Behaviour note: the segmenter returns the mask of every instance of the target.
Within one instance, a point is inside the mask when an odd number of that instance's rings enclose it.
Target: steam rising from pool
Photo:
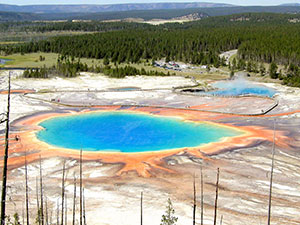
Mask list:
[[[223,81],[215,82],[213,85],[214,88],[217,88],[217,90],[208,92],[206,94],[218,95],[225,96],[231,96],[250,95],[254,95],[272,97],[276,93],[274,89],[269,88],[262,85],[256,84],[252,82],[247,80],[244,77],[240,76],[239,77],[233,80],[227,81]]]

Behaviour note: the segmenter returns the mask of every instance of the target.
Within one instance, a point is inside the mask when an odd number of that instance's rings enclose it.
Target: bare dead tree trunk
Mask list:
[[[270,184],[269,195],[269,199],[268,216],[268,225],[270,225],[271,219],[271,212],[272,198],[272,194],[273,178],[274,163],[275,155],[275,138],[276,134],[275,125],[276,124],[274,120],[273,136],[273,140],[272,153],[272,162],[270,178]]]
[[[84,190],[85,190],[83,187],[83,217],[84,225],[86,225],[86,216],[85,203],[85,199]]]
[[[197,224],[196,223],[196,188],[195,179],[195,175],[194,173],[193,180],[193,225]]]
[[[62,186],[61,199],[62,197],[61,202],[61,225],[65,224],[64,223],[64,203],[65,187],[65,159],[63,162],[63,167],[62,182]]]
[[[31,224],[30,223],[29,214],[29,204],[28,189],[28,176],[27,161],[27,150],[25,150],[25,193],[26,197],[24,198],[26,198],[25,202],[26,206],[26,221],[27,225]]]
[[[217,170],[217,174],[216,189],[216,196],[215,201],[214,216],[214,225],[218,224],[217,223],[217,217],[218,201],[218,197],[219,181],[219,167]]]
[[[38,177],[36,177],[36,191],[37,205],[37,217],[39,225],[41,225],[40,215],[40,211],[39,196],[39,192],[38,181]]]
[[[204,198],[203,194],[204,190],[203,179],[203,174],[202,165],[201,167],[201,172],[200,170],[201,174],[200,173],[201,177],[201,181],[200,179],[201,187],[201,225],[203,225],[204,213]]]
[[[83,204],[82,199],[82,148],[80,151],[80,225],[83,225],[83,220],[82,222],[83,217],[82,212],[83,212],[82,205]]]
[[[221,216],[220,225],[222,225],[223,221],[223,215]]]
[[[44,216],[43,201],[43,187],[42,172],[41,156],[40,154],[39,158],[40,168],[40,196],[41,206],[40,210],[41,216],[41,224],[44,225]]]
[[[3,162],[2,184],[1,206],[1,225],[5,225],[6,199],[7,178],[8,159],[9,141],[9,127],[10,105],[11,79],[11,75],[9,71],[8,82],[8,88],[7,105],[6,120],[5,139],[5,146]]]
[[[67,220],[68,220],[67,216],[68,210],[67,199],[67,195],[65,192],[65,224],[67,225]]]
[[[76,209],[76,178],[74,174],[74,188],[73,203],[73,220],[72,225],[75,225],[75,221]]]
[[[141,198],[140,202],[141,212],[141,225],[143,225],[143,192],[141,192]]]

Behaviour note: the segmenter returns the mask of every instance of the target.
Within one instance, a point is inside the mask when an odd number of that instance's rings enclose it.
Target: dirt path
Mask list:
[[[238,50],[237,49],[233,49],[235,50],[231,50],[226,52],[221,53],[219,56],[221,58],[225,57],[226,63],[226,65],[228,65],[230,61],[230,59],[233,55],[237,54]]]

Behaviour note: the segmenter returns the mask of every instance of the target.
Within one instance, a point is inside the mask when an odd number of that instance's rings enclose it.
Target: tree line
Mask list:
[[[42,32],[63,31],[80,31],[99,32],[116,30],[144,28],[148,28],[152,26],[148,24],[138,23],[116,22],[110,22],[88,21],[80,21],[76,22],[68,21],[62,22],[12,22],[0,23],[0,32],[6,33],[7,32],[37,32],[44,33]]]
[[[200,65],[212,65],[216,67],[224,65],[224,60],[219,58],[219,53],[229,50],[238,49],[238,64],[234,67],[245,69],[249,71],[261,71],[265,70],[261,65],[262,62],[271,64],[272,63],[283,65],[287,68],[292,64],[296,67],[300,66],[300,15],[260,13],[246,13],[236,15],[216,17],[204,19],[200,21],[182,24],[168,24],[159,26],[141,25],[140,27],[130,23],[120,30],[110,31],[99,33],[71,36],[59,36],[40,41],[10,45],[0,45],[0,51],[3,54],[40,52],[52,52],[79,58],[93,58],[111,62],[115,64],[128,63],[138,63],[144,60],[156,60],[164,58],[168,61],[182,61],[188,63]],[[278,77],[284,80],[286,84],[295,85],[299,79],[297,71],[289,72],[289,77],[281,76],[279,70]],[[55,26],[75,26],[82,27],[84,23],[62,24],[52,25]],[[116,69],[110,71],[102,69],[108,74],[114,73],[117,77],[120,70]],[[116,23],[115,26],[120,28],[123,23]],[[112,26],[113,23],[106,26],[108,27]]]
[[[287,75],[282,78],[283,80],[283,84],[291,86],[298,87],[300,88],[300,67],[293,64],[291,64],[288,69]],[[279,74],[280,76],[280,73]]]
[[[79,58],[83,57],[100,59],[107,58],[116,63],[131,62],[135,63],[143,59],[160,59],[166,57],[171,60],[175,60],[197,64],[212,64],[216,65],[220,64],[219,53],[225,51],[233,49],[238,49],[239,57],[246,60],[261,61],[268,63],[275,62],[278,64],[300,64],[300,23],[287,22],[283,24],[277,23],[275,24],[267,22],[269,17],[277,18],[274,14],[269,15],[259,16],[255,14],[213,18],[197,22],[180,25],[168,25],[157,27],[152,26],[140,28],[129,25],[125,25],[124,30],[74,36],[62,36],[40,41],[7,46],[3,45],[0,48],[5,54],[39,52],[53,52],[63,54],[72,55]],[[83,27],[81,23],[71,23],[72,26],[76,26]],[[215,25],[220,21],[223,21],[220,26]],[[65,24],[58,24],[54,26],[65,26]],[[246,21],[239,21],[242,17]],[[122,27],[122,24],[118,24],[117,27]],[[281,14],[277,16],[281,19]],[[112,28],[111,24],[107,26]]]
[[[103,73],[103,74],[113,78],[123,78],[126,76],[134,76],[138,75],[153,76],[169,76],[172,74],[169,72],[165,73],[163,72],[159,72],[155,70],[146,70],[143,68],[139,69],[133,66],[125,65],[127,66],[116,66],[115,68],[109,65],[109,61],[104,62],[105,66],[99,65],[94,65],[89,67],[86,63],[82,63],[79,57],[76,61],[74,57],[63,55],[59,55],[57,61],[56,65],[50,67],[34,68],[26,69],[23,73],[23,78],[48,78],[55,75],[65,77],[75,77],[79,75],[79,72],[90,72]]]
[[[12,21],[0,23],[0,32],[6,33],[7,32],[41,32],[39,33],[55,31],[88,31],[93,32],[117,30],[132,29],[184,29],[192,27],[207,27],[211,28],[215,27],[232,26],[230,25],[239,26],[247,26],[284,25],[288,25],[292,23],[296,23],[300,18],[300,14],[287,14],[265,13],[241,13],[228,16],[215,16],[211,17],[205,16],[205,13],[201,13],[198,9],[187,9],[185,10],[178,10],[179,16],[185,16],[191,14],[197,14],[201,20],[182,24],[178,23],[168,23],[155,26],[146,23],[126,22],[118,21],[120,22],[104,22],[95,20],[61,21],[58,22],[54,21],[45,22],[41,21],[26,21],[16,22]],[[170,19],[174,17],[166,16],[173,11],[172,10],[168,11],[164,10],[158,10],[157,17],[152,18],[157,18]],[[128,15],[122,19],[124,19],[129,17],[132,18],[132,14],[138,12],[141,16],[151,12],[147,11],[131,11],[129,12],[120,12]],[[104,17],[102,20],[108,19]]]
[[[139,62],[143,59],[160,59],[165,57],[171,60],[176,60],[198,64],[220,64],[220,60],[218,56],[219,52],[224,51],[238,47],[238,39],[232,40],[230,36],[226,35],[227,31],[225,29],[216,36],[214,31],[205,32],[198,30],[173,30],[169,31],[163,30],[144,30],[138,29],[136,30],[128,30],[73,36],[64,36],[52,38],[43,41],[26,43],[14,45],[1,46],[0,50],[6,54],[18,53],[19,52],[24,54],[34,52],[53,52],[65,55],[71,55],[78,58],[86,57],[84,58],[108,59],[114,63],[135,63]]]

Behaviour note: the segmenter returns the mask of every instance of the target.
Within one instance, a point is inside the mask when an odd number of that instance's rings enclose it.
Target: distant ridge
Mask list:
[[[102,21],[117,20],[138,19],[142,19],[148,21],[154,19],[160,19],[167,20],[177,18],[198,17],[200,17],[196,19],[201,19],[207,17],[221,16],[245,13],[269,13],[294,14],[300,14],[300,6],[247,6],[213,7],[192,8],[166,9],[162,9],[130,10],[119,11],[117,14],[116,11],[100,12],[64,12],[41,13],[19,12],[4,11],[0,4],[0,22],[13,21],[40,21],[63,20],[95,20]]]
[[[229,4],[216,3],[198,2],[193,2],[189,3],[160,3],[132,4],[125,4],[91,5],[84,4],[80,5],[28,5],[20,6],[16,5],[0,4],[0,11],[13,12],[40,13],[86,13],[109,12],[120,11],[143,10],[148,10],[171,9],[179,9],[198,8],[202,8],[225,7],[229,7],[234,6]]]
[[[19,13],[11,12],[1,12],[0,10],[0,22],[15,21],[25,21],[40,20],[40,19],[39,15],[33,13],[29,13],[17,12]]]
[[[300,6],[300,3],[287,3],[286,4],[282,4],[279,6]]]

